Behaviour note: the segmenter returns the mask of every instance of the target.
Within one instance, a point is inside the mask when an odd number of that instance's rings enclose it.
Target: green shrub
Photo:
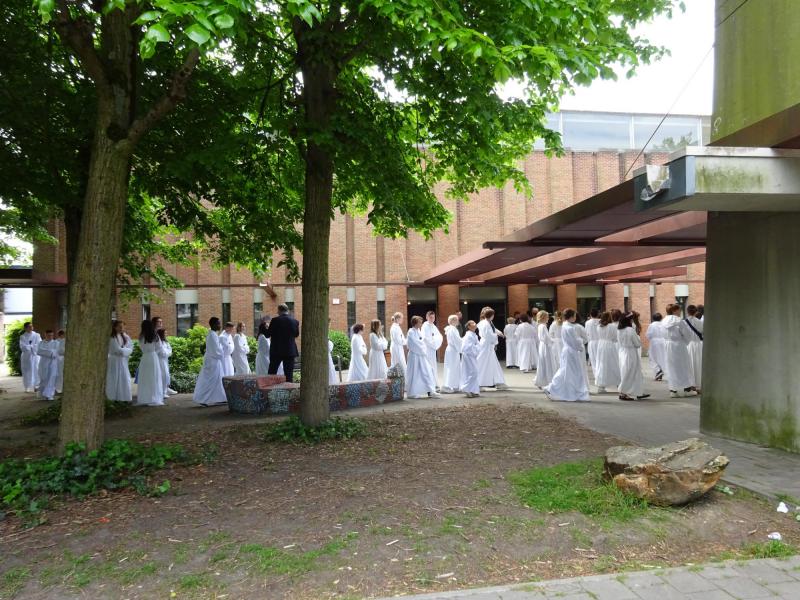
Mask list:
[[[349,367],[351,356],[351,341],[344,333],[332,330],[328,334],[329,340],[333,342],[334,346],[332,353],[335,366],[338,368],[337,356],[341,357],[341,366],[342,370],[348,369]]]
[[[196,324],[182,336],[166,336],[172,348],[172,355],[170,359],[170,370],[183,373],[190,373],[199,374],[205,349],[205,338],[208,332],[206,327]],[[129,368],[131,376],[135,376],[141,357],[141,351],[137,341],[133,340],[134,349],[129,359]]]
[[[159,444],[148,446],[124,440],[106,441],[98,450],[86,451],[82,444],[69,444],[63,457],[49,457],[29,460],[21,459],[11,459],[0,462],[0,512],[10,511],[23,516],[35,514],[44,508],[50,498],[60,496],[82,497],[104,489],[109,490],[132,488],[141,494],[154,495],[162,494],[169,490],[169,481],[154,486],[149,483],[149,476],[169,463],[188,460],[188,456],[180,446]]]
[[[171,372],[171,388],[180,393],[193,393],[198,376],[195,372]]]
[[[61,400],[57,399],[49,404],[44,408],[30,415],[26,416],[21,419],[22,426],[38,426],[55,424],[60,421],[61,405]],[[105,399],[105,418],[126,417],[132,416],[133,411],[132,406],[130,402],[113,401]]]
[[[137,340],[133,340],[133,350],[131,355],[130,355],[128,364],[131,377],[134,377],[138,368],[142,355],[142,353]]]
[[[203,367],[204,357],[201,356],[196,358],[191,361],[188,368],[186,372],[191,373],[198,375]]]
[[[19,345],[19,339],[24,332],[24,320],[19,320],[6,324],[5,329],[5,347],[6,349],[5,360],[8,366],[9,374],[13,376],[21,376],[21,351]]]
[[[284,420],[267,426],[264,435],[266,441],[301,443],[317,443],[328,440],[341,439],[350,439],[365,436],[367,432],[367,426],[365,422],[358,419],[335,417],[315,427],[305,426],[298,416],[291,416]]]
[[[247,338],[249,348],[248,357],[248,363],[250,367],[251,372],[255,372],[255,363],[257,352],[257,339],[249,336]]]

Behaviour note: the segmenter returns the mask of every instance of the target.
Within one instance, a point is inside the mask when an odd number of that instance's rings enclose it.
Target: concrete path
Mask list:
[[[576,578],[509,586],[435,593],[413,596],[403,596],[404,600],[736,600],[768,598],[772,600],[800,600],[800,556],[784,559],[768,559],[737,561],[649,571]]]

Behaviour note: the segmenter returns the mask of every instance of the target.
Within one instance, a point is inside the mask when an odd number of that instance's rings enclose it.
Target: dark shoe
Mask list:
[[[660,372],[656,375],[655,380],[655,381],[659,382],[663,380],[663,372]]]
[[[631,397],[624,394],[620,394],[619,396],[619,400],[626,401],[632,401],[635,399]]]
[[[650,394],[644,394],[640,396],[637,396],[636,399],[638,400],[642,400],[650,397]]]

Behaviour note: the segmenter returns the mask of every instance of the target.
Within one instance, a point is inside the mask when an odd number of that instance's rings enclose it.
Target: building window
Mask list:
[[[222,315],[221,319],[223,324],[231,320],[231,306],[230,302],[222,302]]]
[[[377,302],[377,319],[386,327],[386,305],[385,301],[379,300]]]
[[[289,311],[289,313],[294,314],[294,310],[295,304],[293,301],[288,301],[287,300],[286,305]]]
[[[151,308],[149,303],[147,304],[142,304],[142,320],[150,320],[151,316]]]
[[[257,338],[258,334],[258,330],[263,317],[263,302],[254,302],[253,307],[253,314],[254,324],[253,333]]]
[[[562,116],[562,139],[564,147],[574,150],[626,149],[631,148],[632,144],[631,127],[632,123],[631,116],[623,115],[582,112],[575,113],[565,112]]]
[[[347,316],[348,336],[356,322],[356,290],[353,286],[347,289]]]
[[[176,304],[177,325],[176,332],[178,336],[184,336],[198,321],[198,304]]]

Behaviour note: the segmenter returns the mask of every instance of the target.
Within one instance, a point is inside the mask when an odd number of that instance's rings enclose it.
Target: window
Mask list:
[[[660,117],[654,117],[634,116],[633,120],[634,128],[634,144],[637,149],[643,148],[652,134],[653,138],[647,147],[647,151],[652,152],[657,151],[672,152],[689,145],[701,145],[701,122],[700,118],[680,117],[667,117],[659,128]],[[657,132],[653,133],[658,126]]]
[[[386,325],[386,305],[385,301],[379,300],[377,302],[377,319],[381,321],[385,329]]]
[[[150,320],[151,316],[151,308],[149,303],[147,304],[142,304],[142,320]]]
[[[287,300],[286,305],[289,311],[289,313],[293,314],[295,305],[294,301],[288,301]]]
[[[253,335],[257,337],[258,333],[259,326],[263,317],[263,302],[254,302],[253,307],[253,316],[254,322]]]
[[[631,116],[623,115],[592,113],[572,113],[567,112],[562,113],[563,131],[563,147],[575,150],[626,149],[631,148]]]
[[[347,289],[347,314],[348,336],[350,333],[351,329],[356,322],[356,290],[353,286]]]
[[[176,332],[178,336],[184,336],[198,321],[198,304],[176,304],[177,325]]]
[[[231,320],[231,306],[230,302],[222,302],[222,315],[221,319],[223,324]]]

